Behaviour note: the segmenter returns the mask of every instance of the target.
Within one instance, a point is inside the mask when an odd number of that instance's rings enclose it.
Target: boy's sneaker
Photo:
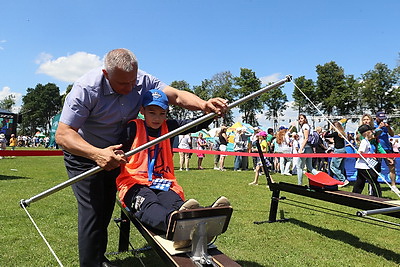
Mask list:
[[[218,198],[211,206],[211,208],[220,207],[230,206],[230,202],[229,201],[226,197],[222,196]]]
[[[347,181],[346,179],[343,183],[343,185],[338,185],[339,188],[347,186],[349,183],[348,179]]]
[[[185,201],[179,209],[179,211],[187,210],[192,209],[196,209],[200,207],[200,205],[198,201],[194,199],[187,199],[189,200]]]
[[[185,201],[179,209],[179,211],[189,210],[192,209],[196,209],[200,207],[200,205],[198,201],[194,199],[187,199],[189,200]],[[181,240],[179,241],[174,241],[173,243],[173,247],[176,249],[185,248],[190,246],[191,244],[191,240]]]
[[[184,248],[191,246],[191,240],[181,240],[179,241],[175,241],[173,242],[173,246],[175,249],[179,249]]]

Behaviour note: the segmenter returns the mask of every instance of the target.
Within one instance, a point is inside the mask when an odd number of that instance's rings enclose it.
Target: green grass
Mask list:
[[[232,172],[233,156],[226,159],[228,171],[223,172],[212,170],[212,156],[207,155],[204,166],[206,170],[177,171],[176,175],[188,198],[196,198],[202,205],[210,205],[219,195],[224,195],[230,199],[234,212],[227,232],[217,238],[216,244],[220,250],[244,266],[400,266],[400,254],[399,227],[355,217],[355,209],[283,192],[280,194],[288,199],[280,202],[279,208],[289,220],[285,223],[276,223],[255,225],[254,221],[268,220],[271,192],[265,187],[265,178],[261,177],[261,184],[257,186],[248,186],[254,175],[253,171]],[[19,200],[30,198],[66,180],[67,175],[63,163],[62,157],[19,157],[0,160],[0,245],[0,266],[58,266],[56,261],[34,227],[24,210],[19,207]],[[63,264],[67,266],[78,266],[77,237],[77,211],[75,199],[70,188],[67,188],[31,204],[27,209]],[[138,258],[129,253],[108,256],[118,266],[141,266]],[[109,243],[108,252],[118,251],[118,227],[111,221],[109,229]],[[139,255],[146,266],[163,266],[154,252],[149,251]],[[133,228],[131,235],[131,242],[136,249],[147,245],[140,234]],[[274,180],[296,183],[297,177],[284,177],[274,173]],[[386,185],[382,185],[384,196],[395,198]],[[379,217],[400,224],[400,220],[383,216]],[[194,166],[197,159],[194,155],[190,163]],[[120,211],[115,209],[115,217],[119,217]],[[344,190],[352,190],[351,185]]]

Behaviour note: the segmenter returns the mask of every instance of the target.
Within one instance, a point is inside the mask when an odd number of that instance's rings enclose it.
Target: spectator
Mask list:
[[[290,145],[290,140],[288,128],[281,126],[276,136],[274,148],[276,149],[277,153],[290,154],[291,150]],[[292,157],[282,156],[280,157],[279,158],[279,166],[281,175],[286,175],[291,176],[290,169],[292,162]]]
[[[337,121],[333,123],[333,129],[331,129],[335,132],[330,133],[326,133],[324,136],[327,138],[333,138],[334,140],[334,149],[333,153],[340,154],[346,153],[345,144],[345,133],[343,127],[340,122]],[[338,180],[344,183],[344,184],[340,186],[345,186],[349,184],[349,182],[347,179],[345,168],[345,159],[341,157],[333,157],[331,160],[330,169],[335,176],[337,180]]]
[[[358,158],[355,166],[357,170],[357,179],[354,185],[353,190],[354,193],[362,193],[366,180],[372,188],[372,195],[377,197],[381,197],[381,190],[380,185],[378,181],[378,176],[376,172],[372,168],[378,163],[375,158],[368,158],[367,161],[362,158]],[[374,146],[368,141],[374,139],[374,135],[373,128],[367,124],[363,124],[358,128],[358,132],[364,137],[361,141],[360,145],[358,149],[358,153],[365,154],[373,154],[375,150]]]
[[[267,153],[268,149],[268,144],[265,139],[266,139],[267,133],[264,131],[262,131],[257,134],[258,140],[257,142],[259,142],[261,149],[262,153]],[[265,171],[267,170],[263,170],[263,165],[261,159],[262,158],[258,158],[257,166],[256,167],[255,174],[253,182],[249,183],[249,185],[258,185],[258,181],[259,177],[261,171]],[[267,166],[266,165],[267,168],[271,167],[271,165],[267,158],[265,158],[265,159]]]
[[[300,154],[305,153],[309,154],[313,153],[313,150],[308,141],[309,135],[312,134],[312,130],[308,123],[308,121],[305,115],[304,114],[300,114],[298,118],[299,126],[300,130],[299,133],[299,141],[300,145],[299,152]],[[309,158],[301,157],[300,157],[298,162],[297,171],[298,181],[298,185],[302,185],[303,175],[303,170],[306,165],[308,171],[309,171],[314,175],[320,172],[313,168],[312,163],[312,158],[308,157]]]
[[[291,145],[291,153],[294,154],[298,154],[299,152],[300,146],[299,139],[299,135],[295,132],[293,132],[291,136],[292,136]],[[297,167],[299,163],[299,157],[293,157],[293,161],[292,174],[297,175]]]
[[[212,148],[213,151],[219,151],[220,149],[220,144],[219,137],[220,129],[218,129],[215,133]],[[219,170],[219,168],[220,154],[214,154],[214,170]]]
[[[180,162],[180,170],[181,172],[184,168],[187,171],[189,171],[189,162],[191,157],[191,153],[187,152],[179,152]],[[190,149],[192,148],[191,143],[192,145],[191,137],[190,133],[188,134],[179,136],[179,141],[178,148],[183,149]]]
[[[226,133],[227,129],[228,129],[226,126],[222,126],[220,131],[218,135],[218,137],[220,145],[219,147],[221,152],[227,151],[228,137]],[[221,153],[220,157],[219,166],[219,170],[222,171],[226,171],[225,166],[224,167],[226,155],[222,155]]]
[[[17,137],[16,139],[15,134],[11,134],[11,136],[9,141],[9,145],[13,151],[14,149],[15,151],[15,147],[17,146]]]
[[[197,142],[197,149],[200,150],[206,150],[207,146],[207,142],[206,141],[203,137],[203,133],[199,133],[198,135]],[[198,161],[198,169],[203,169],[202,164],[203,158],[204,160],[205,154],[203,153],[197,153]]]
[[[389,140],[389,136],[394,137],[394,132],[387,120],[387,116],[386,116],[385,112],[379,111],[381,112],[377,112],[376,117],[374,124],[375,130],[375,135],[379,138],[379,142],[386,153],[393,153],[393,149],[391,144]],[[389,174],[391,182],[391,189],[397,193],[400,193],[400,192],[396,186],[395,160],[394,158],[384,158],[385,162],[389,169]],[[381,170],[382,158],[378,159],[379,164],[377,168],[379,173]]]
[[[256,143],[258,140],[257,134],[262,131],[261,128],[257,127],[254,127],[254,131],[253,135],[250,138],[251,146],[250,151],[251,149],[251,153],[258,153],[257,146],[256,148]],[[257,165],[258,157],[256,156],[252,156],[252,158],[253,170],[255,171]]]
[[[248,135],[246,135],[246,128],[242,127],[237,129],[236,132],[234,139],[234,151],[240,153],[242,153],[247,152],[248,144]],[[241,155],[237,155],[235,156],[234,165],[234,171],[240,171],[246,169],[247,162],[246,161],[247,157],[245,157]]]
[[[276,137],[275,136],[274,131],[272,128],[268,128],[267,130],[267,134],[266,141],[268,145],[268,150],[271,154],[274,150],[273,143],[273,141]],[[275,157],[269,157],[268,159],[271,164],[272,164],[271,169],[272,167],[271,172],[276,172],[279,170],[275,168]]]
[[[0,150],[6,150],[7,144],[7,140],[4,133],[1,133],[0,136]],[[0,159],[4,158],[0,156]]]
[[[315,129],[319,136],[318,142],[314,148],[315,153],[320,154],[325,154],[327,149],[326,145],[324,143],[322,128],[323,127],[317,126]],[[328,159],[325,157],[317,157],[313,158],[313,167],[319,171],[323,171],[327,172]]]

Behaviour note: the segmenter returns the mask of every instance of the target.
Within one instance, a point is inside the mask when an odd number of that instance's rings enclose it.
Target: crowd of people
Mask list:
[[[0,135],[0,150],[5,150],[8,148],[12,150],[14,150],[18,147],[30,148],[37,147],[51,148],[50,145],[50,138],[48,137],[30,136],[25,135],[17,136],[16,138],[15,134],[11,134],[9,139],[8,137],[8,140],[6,136],[3,132]],[[1,160],[4,157],[0,157]],[[57,148],[59,147],[55,147],[53,148]]]
[[[21,135],[16,137],[15,134],[11,134],[10,138],[8,140],[6,137],[4,133],[3,132],[0,136],[1,149],[0,150],[4,150],[8,147],[13,150],[18,147],[43,147],[48,148],[50,143],[50,139],[49,137]]]
[[[326,154],[330,153],[345,154],[347,146],[351,146],[352,150],[359,153],[399,153],[400,144],[388,122],[385,112],[378,112],[374,118],[369,114],[364,114],[361,119],[360,126],[369,125],[368,131],[372,132],[371,137],[367,132],[367,138],[365,136],[365,127],[355,133],[346,133],[345,128],[341,121],[335,121],[325,130],[321,127],[312,128],[304,114],[299,115],[298,120],[287,127],[282,125],[275,132],[271,127],[265,131],[258,127],[253,127],[254,132],[250,133],[249,129],[245,127],[240,127],[235,130],[233,141],[233,152],[240,152],[258,153],[255,142],[259,142],[263,153],[273,153],[277,156],[265,158],[270,172],[289,176],[297,175],[297,184],[303,185],[303,172],[307,171],[316,174],[321,171],[326,172],[342,183],[338,186],[343,187],[349,184],[345,167],[345,157],[339,157],[294,157],[290,154],[307,153],[305,154],[321,153]],[[260,162],[260,158],[256,156],[248,157],[239,154],[233,157],[233,171],[254,170],[255,174],[254,179],[249,185],[258,185],[258,177],[263,170]],[[213,139],[201,148],[219,151],[225,151],[228,143],[227,127],[222,126]],[[389,170],[390,183],[393,190],[399,192],[396,186],[395,158],[383,158]],[[368,182],[377,184],[378,174],[381,170],[382,159],[376,159],[375,171],[371,169],[368,173]],[[198,139],[189,135],[181,138],[179,148],[197,148],[192,143]],[[227,170],[224,165],[226,156],[218,154],[214,156],[214,169],[223,171]],[[189,163],[190,155],[181,152],[181,169],[189,170]],[[353,166],[358,170],[369,165],[359,161]],[[380,197],[380,191],[375,189],[373,194]],[[358,181],[356,191],[363,187]],[[364,139],[368,139],[369,145],[362,142]],[[360,178],[365,184],[365,178]],[[198,154],[203,158],[205,154]],[[186,146],[181,145],[184,141]],[[362,174],[363,170],[357,172]]]

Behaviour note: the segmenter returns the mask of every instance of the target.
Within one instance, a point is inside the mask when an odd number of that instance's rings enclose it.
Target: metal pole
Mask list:
[[[364,217],[369,215],[380,214],[385,214],[397,212],[400,212],[400,207],[388,207],[390,208],[385,208],[369,210],[361,211],[357,211],[356,215],[360,217]]]
[[[183,132],[208,120],[218,115],[214,113],[210,113],[193,121],[168,133],[147,143],[128,152],[124,155],[127,157],[131,156],[139,152],[155,145],[165,140],[175,136]],[[41,193],[26,200],[22,199],[19,204],[25,206],[25,207],[30,205],[30,203],[35,202],[75,183],[97,173],[103,169],[98,166],[92,169],[85,172],[72,178],[49,189]],[[259,90],[228,105],[228,109],[231,109],[266,92],[283,84],[292,80],[292,76],[287,74],[285,78],[272,84],[264,87]]]

